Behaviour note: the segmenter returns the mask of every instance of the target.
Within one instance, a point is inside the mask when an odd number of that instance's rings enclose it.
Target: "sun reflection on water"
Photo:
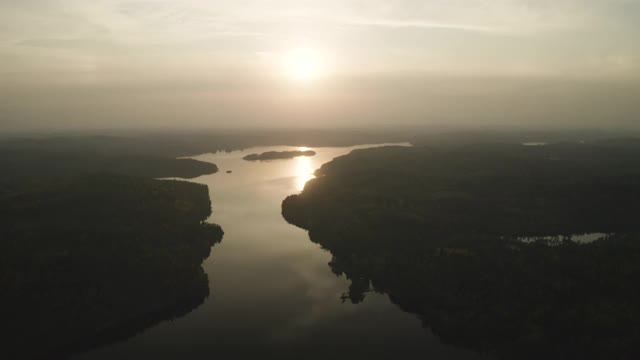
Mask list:
[[[301,156],[296,158],[296,187],[298,191],[302,191],[307,181],[315,177],[313,173],[313,169],[311,163],[312,161],[310,157],[305,156]],[[304,151],[308,150],[308,148],[300,148],[300,151]]]

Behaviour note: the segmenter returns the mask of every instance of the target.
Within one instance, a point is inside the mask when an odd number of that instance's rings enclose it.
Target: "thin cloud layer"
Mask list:
[[[279,107],[307,108],[317,113],[307,115],[333,124],[364,114],[385,100],[377,89],[408,81],[427,88],[432,84],[442,85],[441,78],[470,79],[508,78],[527,89],[527,79],[547,79],[551,82],[600,82],[628,84],[638,82],[640,68],[640,2],[632,0],[404,0],[391,2],[379,0],[312,0],[182,1],[134,1],[27,0],[0,3],[0,94],[11,101],[0,102],[0,121],[16,126],[20,123],[62,123],[71,125],[67,108],[63,111],[54,105],[42,110],[42,97],[57,91],[73,92],[80,89],[76,102],[108,103],[114,89],[127,93],[148,88],[149,94],[135,93],[141,105],[129,104],[117,115],[128,119],[112,121],[132,122],[138,115],[148,123],[154,115],[139,109],[150,104],[155,96],[188,95],[190,99],[205,97],[209,103],[218,105],[217,116],[209,115],[209,107],[198,105],[191,116],[194,124],[225,123],[230,118],[252,124],[252,118],[283,119],[283,126],[293,115],[282,116]],[[325,76],[315,84],[302,89],[283,76],[283,56],[299,47],[313,48],[321,53]],[[401,109],[415,108],[417,113],[375,120],[387,123],[410,117],[412,122],[436,122],[450,114],[435,114],[415,106],[413,94],[403,94],[399,87],[400,96],[393,98]],[[348,116],[306,103],[310,98],[327,105],[348,103],[353,109]],[[465,86],[452,89],[451,104],[459,104],[465,97]],[[263,106],[254,113],[245,110],[241,97]],[[354,83],[376,83],[375,89],[359,88],[357,94],[349,92]]]

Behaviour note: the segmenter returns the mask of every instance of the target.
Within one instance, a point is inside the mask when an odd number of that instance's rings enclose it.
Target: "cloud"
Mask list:
[[[0,118],[32,118],[81,121],[86,114],[107,121],[114,117],[126,122],[143,112],[148,123],[165,117],[168,123],[180,112],[202,121],[218,114],[229,119],[263,119],[295,122],[297,117],[310,113],[320,118],[375,118],[380,122],[396,118],[451,117],[462,122],[469,113],[506,118],[521,111],[515,107],[502,111],[505,94],[492,97],[486,107],[482,96],[469,95],[467,89],[479,79],[525,79],[517,85],[523,89],[542,77],[561,82],[567,79],[619,83],[640,81],[640,1],[632,0],[263,0],[225,1],[221,0],[147,1],[98,0],[42,0],[0,1],[0,91],[12,97],[2,96]],[[301,91],[282,76],[282,55],[298,47],[312,47],[324,55],[328,76]],[[522,108],[546,94],[532,93],[517,99]],[[638,111],[625,97],[619,119]],[[488,96],[494,81],[487,81],[473,91]],[[317,99],[317,104],[292,103],[299,92],[304,99]],[[565,103],[567,111],[596,118]],[[590,95],[580,102],[590,105],[598,97]],[[577,86],[564,92],[568,98],[579,91]],[[611,92],[608,100],[631,92]],[[434,77],[446,79],[429,89]],[[342,79],[357,79],[340,89]],[[446,98],[434,90],[450,89]],[[557,96],[543,104],[550,110]],[[458,78],[463,83],[450,86]]]
[[[352,19],[350,20],[338,20],[338,22],[350,25],[363,26],[368,26],[392,28],[400,28],[437,29],[452,30],[476,32],[498,32],[504,29],[493,27],[451,23],[428,21],[417,21],[382,19],[377,20],[375,19]]]
[[[89,38],[35,38],[33,39],[28,39],[17,41],[14,44],[21,46],[66,49],[98,49],[103,50],[117,47],[117,45],[111,41],[103,39]]]

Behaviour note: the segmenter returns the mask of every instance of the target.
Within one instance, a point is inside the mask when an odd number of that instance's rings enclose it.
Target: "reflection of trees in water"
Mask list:
[[[409,247],[399,244],[378,249],[364,248],[360,251],[344,251],[339,247],[328,248],[334,256],[329,265],[334,273],[345,276],[352,282],[343,298],[357,304],[363,301],[368,291],[386,293],[393,302],[405,311],[414,313],[446,343],[500,356],[560,358],[580,356],[586,358],[625,358],[634,355],[637,342],[640,338],[640,328],[636,320],[640,313],[640,292],[636,285],[640,277],[640,235],[616,235],[585,245],[566,242],[558,245],[510,243],[471,250],[436,248],[419,256]],[[314,241],[323,244],[325,239],[311,236]]]
[[[207,186],[181,182],[152,180],[104,175],[63,180],[49,184],[30,187],[12,197],[3,199],[1,212],[9,222],[1,229],[4,241],[0,242],[0,284],[3,290],[0,306],[8,312],[3,317],[3,325],[12,332],[4,339],[7,344],[2,350],[5,358],[49,358],[83,351],[128,338],[162,321],[182,316],[199,306],[209,294],[209,282],[200,264],[209,256],[211,247],[223,238],[220,226],[203,223],[212,212]]]
[[[75,341],[56,348],[53,353],[61,355],[78,353],[126,340],[164,321],[171,320],[184,316],[202,305],[209,294],[209,284],[207,274],[200,268],[199,272],[195,271],[190,274],[183,274],[184,282],[173,288],[156,289],[156,293],[152,298],[147,294],[128,293],[136,304],[131,304],[131,308],[120,314],[111,315],[115,319],[124,316],[124,320],[114,321],[108,328],[91,333],[87,336],[79,336]],[[87,316],[83,313],[86,309],[73,308],[71,312],[81,316]],[[104,294],[104,304],[110,304],[110,294]],[[136,281],[131,278],[127,281]]]

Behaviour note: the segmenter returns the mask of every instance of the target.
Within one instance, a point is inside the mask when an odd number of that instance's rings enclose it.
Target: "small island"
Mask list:
[[[274,160],[289,159],[297,157],[306,156],[310,157],[316,155],[316,151],[308,150],[306,151],[270,151],[259,154],[251,154],[244,157],[243,159],[249,161],[265,161]]]

